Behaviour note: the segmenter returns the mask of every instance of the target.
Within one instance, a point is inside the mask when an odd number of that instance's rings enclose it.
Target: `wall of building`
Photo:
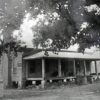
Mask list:
[[[96,73],[95,70],[95,62],[93,60],[91,63],[91,73]],[[97,68],[99,74],[100,72],[100,61],[96,61],[97,65]]]
[[[93,60],[91,63],[91,73],[95,73],[95,62]]]
[[[4,53],[2,57],[2,61],[0,62],[2,62],[3,70],[3,79],[4,87],[5,89],[8,85],[8,59],[7,54]]]
[[[4,89],[3,86],[4,88],[3,79],[3,67],[2,62],[3,64],[2,60],[3,58],[1,56],[0,61],[0,98],[3,97],[4,93],[3,89],[4,90]]]
[[[18,56],[17,57],[13,57],[13,59],[12,59],[11,80],[12,80],[12,82],[17,82],[21,86],[21,82],[22,82],[22,53],[18,53]],[[10,73],[8,73],[8,58],[6,53],[3,53],[2,57],[1,57],[2,59],[1,60],[0,66],[2,66],[3,84],[4,85],[4,88],[7,88],[8,86],[9,75],[8,74],[10,74]],[[1,68],[1,67],[0,68]],[[0,70],[1,71],[1,70]]]
[[[12,67],[13,65],[12,70],[12,81],[16,83],[18,86],[19,87],[23,86],[22,85],[22,53],[20,52],[19,51],[17,57],[15,57],[13,58]]]
[[[97,68],[99,74],[100,72],[100,61],[97,61]]]

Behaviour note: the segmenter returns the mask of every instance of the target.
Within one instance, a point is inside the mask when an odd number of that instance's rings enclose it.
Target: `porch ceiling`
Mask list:
[[[76,59],[85,59],[89,60],[87,59],[92,60],[100,60],[100,53],[98,54],[92,53],[94,54],[90,53],[86,53],[82,54],[84,53],[72,52],[62,52],[62,51],[57,54],[53,53],[52,51],[48,51],[49,56],[48,54],[48,56],[44,54],[45,52],[46,51],[42,51],[37,53],[23,58],[24,60],[28,60],[42,58],[63,58]]]

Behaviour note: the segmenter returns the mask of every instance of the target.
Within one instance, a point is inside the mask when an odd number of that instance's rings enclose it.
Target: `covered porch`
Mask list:
[[[60,81],[59,80],[66,83],[70,81],[75,83],[76,81],[77,76],[81,76],[84,77],[84,84],[88,83],[87,82],[87,77],[91,75],[92,71],[91,73],[91,62],[94,62],[95,72],[97,77],[98,77],[98,73],[96,61],[99,59],[84,58],[86,57],[82,58],[69,57],[67,56],[66,58],[62,56],[58,57],[54,57],[56,56],[58,56],[54,54],[55,56],[53,57],[49,55],[50,56],[43,56],[36,58],[38,57],[34,58],[34,57],[38,55],[35,55],[31,58],[32,57],[24,58],[25,62],[25,66],[24,66],[26,70],[24,71],[26,71],[25,78],[26,76],[26,81],[28,81],[31,83],[29,84],[34,84],[39,85],[40,83],[43,89],[44,87],[46,83],[46,82],[50,82],[50,83],[56,80],[56,81]]]

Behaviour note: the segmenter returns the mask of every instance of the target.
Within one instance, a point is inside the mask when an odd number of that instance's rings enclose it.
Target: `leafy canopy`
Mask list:
[[[37,48],[39,44],[41,46],[44,48],[48,47],[47,41],[49,40],[47,39],[51,39],[52,40],[52,44],[50,45],[49,46],[52,49],[56,49],[67,48],[72,44],[71,40],[76,34],[77,29],[76,28],[75,23],[71,16],[70,17],[70,12],[68,6],[69,6],[68,1],[69,0],[41,0],[41,1],[39,0],[35,2],[35,5],[34,5],[34,0],[32,0],[33,2],[33,3],[29,4],[31,5],[31,7],[30,11],[32,16],[30,17],[37,19],[35,20],[39,19],[39,20],[36,26],[34,27],[33,28],[34,35],[35,39],[34,37],[33,42]]]
[[[86,4],[84,8],[84,17],[87,22],[89,25],[89,26],[80,33],[77,38],[77,42],[79,43],[80,47],[80,52],[83,48],[83,50],[86,48],[90,48],[91,46],[95,46],[99,48],[100,48],[100,19],[99,21],[100,17],[100,1],[98,0],[86,0]]]

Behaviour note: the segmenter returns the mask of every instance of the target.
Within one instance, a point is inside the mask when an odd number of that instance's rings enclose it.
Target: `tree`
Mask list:
[[[86,4],[84,8],[84,16],[86,17],[84,17],[88,24],[89,24],[87,28],[81,31],[80,34],[77,35],[77,42],[79,43],[80,47],[80,49],[78,50],[82,51],[83,50],[84,52],[85,48],[90,48],[91,46],[95,46],[99,48],[100,48],[100,27],[99,29],[100,25],[100,20],[99,22],[100,16],[100,1],[98,0],[86,0]]]
[[[71,39],[76,35],[77,31],[77,30],[74,20],[71,18],[69,8],[68,10],[69,3],[68,5],[68,0],[41,0],[41,2],[39,1],[36,2],[35,8],[31,9],[32,11],[29,12],[35,11],[33,13],[34,14],[30,13],[32,14],[32,18],[39,19],[38,23],[37,24],[33,29],[33,30],[35,33],[35,35],[33,35],[37,38],[33,39],[33,43],[37,45],[36,46],[39,44],[44,48],[46,48],[47,44],[45,43],[47,39],[52,39],[51,49],[58,49],[60,50],[62,48],[67,48],[72,44]],[[33,8],[33,5],[32,4],[35,4],[33,3],[32,2],[31,5]],[[38,11],[36,11],[32,10],[34,9]],[[41,16],[42,16],[42,18],[38,18]],[[34,2],[34,0],[32,1]],[[35,12],[35,15],[34,13]],[[35,30],[36,29],[38,30]]]
[[[21,42],[19,41],[16,40],[18,39],[13,38],[13,31],[17,29],[19,29],[20,25],[22,22],[23,16],[24,18],[25,12],[26,2],[24,2],[24,0],[0,0],[0,36],[2,36],[2,38],[0,38],[0,54],[3,55],[1,54],[6,53],[8,58],[8,87],[11,87],[12,82],[11,81],[11,77],[12,63],[11,65],[12,59],[12,53],[14,56],[21,47]]]

